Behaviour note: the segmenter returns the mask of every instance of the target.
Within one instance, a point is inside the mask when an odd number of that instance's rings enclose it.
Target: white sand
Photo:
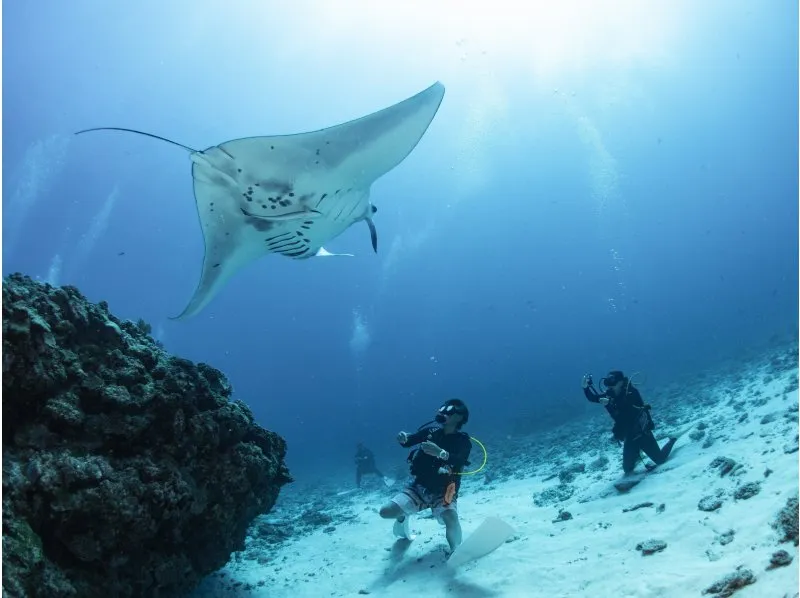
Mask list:
[[[232,562],[215,582],[207,582],[197,596],[245,596],[283,598],[368,595],[389,598],[456,596],[461,597],[699,597],[709,585],[742,566],[755,573],[756,582],[735,592],[737,598],[798,596],[798,551],[792,542],[779,543],[779,533],[770,525],[789,497],[798,496],[798,452],[785,452],[786,445],[797,445],[797,389],[785,390],[797,377],[797,370],[785,371],[769,382],[770,366],[762,365],[748,371],[741,381],[707,381],[701,396],[672,409],[673,425],[658,425],[657,437],[693,421],[707,424],[703,438],[682,437],[670,459],[626,494],[617,493],[611,483],[620,477],[621,449],[608,441],[610,420],[601,407],[591,423],[583,422],[560,434],[573,440],[569,443],[546,438],[527,440],[530,450],[514,459],[498,456],[497,440],[491,441],[489,469],[509,470],[510,480],[487,485],[477,476],[462,486],[459,508],[465,537],[488,516],[497,516],[513,525],[518,535],[491,554],[452,573],[444,558],[444,529],[427,515],[412,518],[412,530],[419,535],[411,544],[394,540],[391,523],[378,518],[377,509],[394,492],[382,490],[347,494],[329,510],[336,531],[323,532],[324,527],[281,548],[266,564],[244,559]],[[559,480],[542,481],[575,462],[585,462],[587,470],[575,476],[573,496],[552,506],[536,507],[532,496],[557,485]],[[722,455],[743,465],[739,473],[721,477],[709,464]],[[760,492],[747,500],[734,500],[733,490],[753,480],[762,482]],[[795,558],[789,566],[765,570],[773,553],[782,548]],[[652,539],[667,542],[665,550],[645,557],[636,548],[638,543]],[[723,506],[712,513],[698,510],[699,499],[720,492]],[[654,400],[653,414],[657,424],[669,407]],[[603,452],[609,459],[607,466],[593,471],[590,465]],[[553,522],[561,508],[572,514],[572,520]],[[654,505],[625,513],[623,509],[649,501]],[[355,516],[349,523],[336,520],[337,512]],[[709,447],[702,448],[709,435],[717,440]],[[727,530],[734,531],[732,542],[724,543]],[[762,417],[770,415],[776,419],[762,424]],[[737,422],[747,413],[747,422]]]

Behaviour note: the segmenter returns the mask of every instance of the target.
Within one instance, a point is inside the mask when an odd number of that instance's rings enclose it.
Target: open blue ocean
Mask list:
[[[394,434],[429,420],[444,399],[459,396],[469,405],[471,430],[478,438],[533,431],[568,422],[592,409],[580,392],[581,376],[615,369],[642,372],[648,390],[730,364],[796,336],[798,311],[798,7],[787,1],[512,3],[236,2],[7,1],[3,8],[3,275],[18,271],[54,285],[75,285],[92,301],[106,300],[115,316],[145,320],[169,352],[222,369],[260,424],[287,439],[289,468],[300,483],[337,475],[351,479],[355,443],[361,440],[383,460],[401,460]],[[313,131],[369,115],[421,92],[439,80],[446,90],[438,111],[414,150],[370,188],[379,250],[375,254],[366,222],[357,222],[324,246],[328,251],[355,255],[298,260],[268,254],[241,267],[197,315],[178,321],[199,281],[205,252],[188,151],[157,140],[122,132],[73,133],[93,127],[131,127],[202,150],[239,138]]]

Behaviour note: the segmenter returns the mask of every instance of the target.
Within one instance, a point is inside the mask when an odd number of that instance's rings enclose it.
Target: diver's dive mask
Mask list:
[[[443,405],[438,411],[435,417],[435,421],[440,424],[445,424],[447,416],[458,412],[458,409],[454,405],[450,404],[448,405]]]
[[[610,372],[607,376],[601,379],[601,381],[606,388],[613,387],[624,379],[624,377],[618,373],[614,372]]]

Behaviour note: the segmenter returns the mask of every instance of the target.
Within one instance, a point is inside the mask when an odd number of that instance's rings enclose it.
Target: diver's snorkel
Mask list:
[[[606,382],[610,379],[608,376],[600,379],[598,385],[600,394],[606,394],[610,386],[613,386],[613,384],[610,385]],[[588,373],[585,377],[587,383],[587,387],[594,389],[593,375]]]
[[[446,416],[455,413],[460,413],[461,411],[455,406],[451,404],[446,404],[439,408],[434,419],[423,424],[418,427],[417,431],[420,431],[426,428],[431,428],[442,427],[446,422]]]
[[[436,424],[443,425],[446,423],[446,419],[447,415],[450,415],[459,411],[454,405],[444,405],[439,408],[436,415],[434,419],[422,425],[417,429],[420,430],[434,423]]]
[[[614,377],[613,379],[607,376],[600,379],[600,384],[599,384],[601,391],[606,392],[612,387],[616,384],[616,380]]]
[[[606,394],[614,387],[621,382],[627,382],[626,388],[624,394],[627,394],[630,384],[630,379],[626,378],[622,372],[616,371],[612,371],[605,377],[601,378],[600,383],[600,388],[602,392]]]

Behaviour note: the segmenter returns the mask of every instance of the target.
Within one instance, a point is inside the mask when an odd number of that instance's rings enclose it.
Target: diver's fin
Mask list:
[[[484,556],[496,550],[514,534],[514,529],[507,523],[496,517],[489,517],[468,537],[456,549],[447,561],[449,566],[455,568]]]

